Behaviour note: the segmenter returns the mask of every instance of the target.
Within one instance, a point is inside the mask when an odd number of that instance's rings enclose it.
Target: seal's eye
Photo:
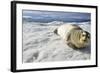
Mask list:
[[[90,35],[88,33],[87,37],[90,38]]]
[[[82,36],[86,36],[84,33]]]

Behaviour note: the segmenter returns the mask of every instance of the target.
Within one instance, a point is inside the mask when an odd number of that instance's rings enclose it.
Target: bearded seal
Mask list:
[[[66,24],[65,25],[61,25],[61,26],[54,30],[54,33],[60,36],[65,42],[69,47],[77,49],[84,48],[90,45],[90,33],[84,30],[80,27],[78,25]]]

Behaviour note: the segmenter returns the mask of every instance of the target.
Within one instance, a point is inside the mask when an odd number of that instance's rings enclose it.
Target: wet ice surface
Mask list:
[[[74,49],[73,49],[67,46],[64,41],[60,38],[61,37],[57,35],[52,32],[58,27],[63,24],[63,22],[59,22],[53,21],[54,22],[46,23],[40,23],[32,22],[24,23],[23,26],[23,61],[24,63],[41,62],[56,61],[61,61],[76,60],[86,60],[90,59],[91,56],[90,47],[78,50]],[[83,22],[85,23],[79,23],[79,26],[83,28],[83,29],[89,31],[90,33],[90,24],[87,22]]]

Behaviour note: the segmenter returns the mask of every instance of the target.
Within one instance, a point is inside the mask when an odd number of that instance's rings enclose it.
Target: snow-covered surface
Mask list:
[[[91,49],[90,47],[82,49],[76,50],[71,48],[66,45],[64,41],[60,38],[61,37],[57,35],[52,32],[58,27],[64,23],[64,22],[57,21],[53,21],[53,22],[46,23],[30,22],[24,22],[23,25],[23,62],[25,63],[40,62],[56,61],[63,61],[78,60],[85,60],[90,59],[91,55]],[[83,22],[79,23],[70,23],[73,24],[77,24],[85,30],[88,30],[86,31],[90,32],[90,23],[88,22]]]

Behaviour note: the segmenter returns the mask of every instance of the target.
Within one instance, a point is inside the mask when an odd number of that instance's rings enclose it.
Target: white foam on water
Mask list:
[[[27,63],[34,62],[40,62],[55,61],[60,61],[75,60],[86,60],[90,59],[91,55],[91,49],[90,47],[79,50],[71,49],[73,48],[68,47],[60,37],[53,33],[54,30],[58,27],[64,23],[65,22],[56,21],[52,21],[54,22],[44,23],[32,22],[24,23],[23,26],[23,62]],[[89,22],[82,22],[80,23],[70,23],[72,24],[76,24],[83,28],[85,30],[89,32],[90,32],[90,26],[91,26]]]

